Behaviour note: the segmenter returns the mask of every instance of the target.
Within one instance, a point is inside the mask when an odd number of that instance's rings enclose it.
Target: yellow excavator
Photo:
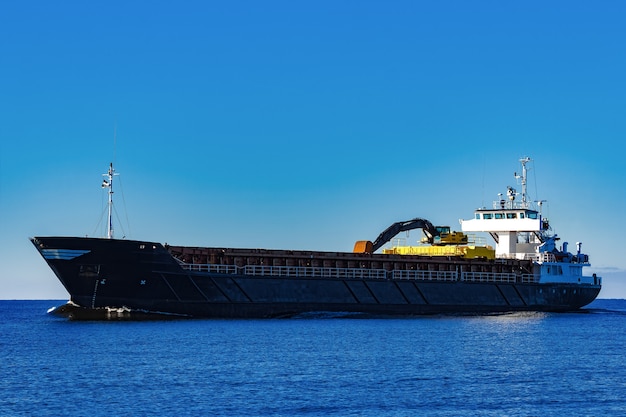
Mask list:
[[[414,246],[395,246],[391,248],[382,250],[382,254],[433,256],[456,256],[466,258],[478,258],[495,259],[495,250],[490,245],[478,245],[465,234],[461,232],[451,231],[449,226],[434,226],[430,221],[420,218],[415,218],[411,220],[394,223],[382,232],[375,241],[356,241],[353,253],[374,253],[399,233],[415,229],[422,229],[425,236],[420,241],[420,245]]]

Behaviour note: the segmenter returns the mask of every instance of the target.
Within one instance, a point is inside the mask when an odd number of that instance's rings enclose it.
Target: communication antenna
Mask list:
[[[117,148],[116,144],[117,132],[117,121],[115,121],[114,124],[114,137],[113,148],[114,146],[113,153],[113,162],[116,163],[117,163],[117,161],[116,156],[117,158],[116,152]]]

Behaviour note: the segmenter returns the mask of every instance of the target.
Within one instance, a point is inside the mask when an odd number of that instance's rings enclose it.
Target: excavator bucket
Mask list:
[[[357,241],[354,246],[354,248],[353,252],[356,253],[372,253],[373,251],[373,243],[370,241]]]

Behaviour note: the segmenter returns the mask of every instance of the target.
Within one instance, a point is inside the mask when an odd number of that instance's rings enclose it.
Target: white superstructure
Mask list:
[[[556,242],[558,237],[549,233],[550,228],[548,220],[542,217],[541,211],[533,209],[527,195],[527,164],[532,159],[525,157],[520,159],[522,166],[522,175],[515,174],[515,178],[521,181],[522,190],[521,195],[511,186],[507,187],[506,199],[503,194],[499,194],[499,199],[493,202],[492,208],[483,207],[476,210],[473,219],[461,220],[461,227],[463,232],[486,232],[490,234],[496,243],[496,258],[532,259],[535,263],[535,274],[539,282],[563,282],[600,285],[601,278],[594,276],[583,276],[582,269],[586,266],[590,266],[587,255],[581,253],[581,243],[577,241],[577,251],[575,255],[568,252],[568,243],[564,242],[561,249],[557,249]],[[537,201],[539,208],[543,201]]]

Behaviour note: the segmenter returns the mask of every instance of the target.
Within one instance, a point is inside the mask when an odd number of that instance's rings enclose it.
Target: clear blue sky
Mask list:
[[[604,298],[626,298],[626,258],[623,253],[626,176],[623,151],[626,134],[626,2],[620,1],[438,1],[109,1],[38,1],[4,2],[0,7],[0,298],[67,298],[67,294],[27,239],[36,235],[103,235],[101,175],[113,159],[121,176],[115,204],[125,229],[117,228],[117,236],[173,244],[351,251],[355,240],[373,239],[392,222],[420,217],[458,229],[458,218],[471,218],[476,207],[490,203],[511,184],[521,156],[532,157],[529,188],[532,198],[548,200],[546,211],[556,232],[572,245],[581,240],[596,272],[605,277]]]

